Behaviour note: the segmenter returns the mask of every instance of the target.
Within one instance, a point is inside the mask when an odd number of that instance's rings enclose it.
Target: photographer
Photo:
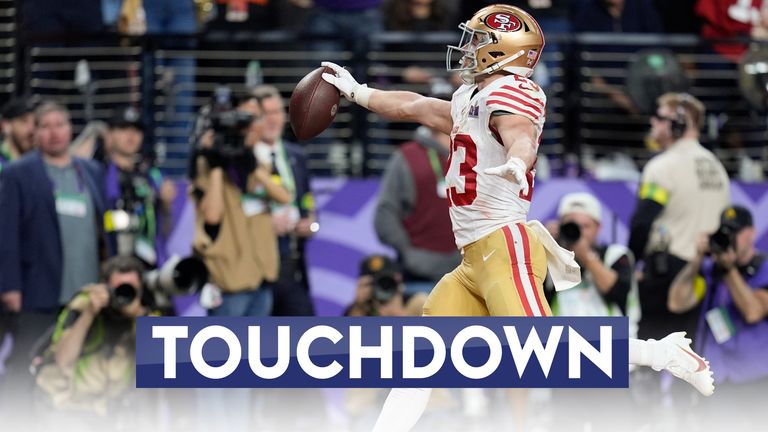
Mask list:
[[[203,110],[198,128],[204,131],[199,137],[198,148],[192,166],[192,192],[196,205],[196,231],[193,245],[195,252],[203,258],[210,274],[209,290],[203,292],[204,304],[216,316],[268,316],[272,306],[271,284],[278,278],[279,262],[277,240],[270,213],[272,204],[287,204],[293,200],[291,194],[273,179],[269,171],[257,163],[254,154],[254,147],[262,138],[262,109],[257,99],[250,97],[238,102],[229,95],[227,89],[220,88],[217,92],[215,102]]]
[[[564,196],[560,202],[558,210],[559,224],[556,238],[563,247],[573,251],[576,259],[582,270],[582,283],[572,289],[557,292],[552,303],[553,314],[564,316],[630,316],[630,336],[635,338],[639,313],[636,284],[633,271],[634,257],[627,247],[618,244],[598,245],[597,239],[601,226],[601,206],[595,197],[587,193],[573,193]]]
[[[689,262],[677,276],[671,287],[667,306],[673,313],[685,313],[701,304],[701,315],[698,322],[699,348],[709,361],[713,370],[717,371],[715,377],[716,383],[729,382],[737,384],[768,378],[768,284],[768,258],[765,253],[755,249],[756,234],[751,213],[746,208],[735,206],[727,209],[722,213],[720,227],[714,234],[699,241],[695,258]]]
[[[59,310],[82,286],[98,281],[100,260],[109,255],[104,239],[102,225],[105,203],[103,192],[103,172],[98,164],[71,156],[68,152],[72,134],[69,112],[64,106],[48,100],[35,109],[34,141],[36,148],[5,167],[0,174],[0,293],[1,309],[16,314],[13,332],[13,350],[7,362],[7,373],[0,388],[0,406],[13,416],[29,405],[29,391],[33,386],[28,373],[28,353],[41,334],[54,323]]]
[[[571,193],[562,197],[559,203],[557,224],[550,228],[561,246],[574,252],[575,258],[581,269],[581,283],[570,289],[556,292],[549,278],[545,284],[547,296],[552,296],[550,303],[554,316],[585,316],[590,317],[629,316],[629,338],[636,338],[639,315],[639,301],[637,297],[637,286],[634,275],[634,261],[632,253],[626,246],[618,244],[599,244],[597,239],[601,229],[602,214],[600,202],[590,193]],[[611,420],[602,418],[596,419],[584,413],[591,413],[591,407],[604,405],[621,406],[626,400],[614,394],[578,388],[578,393],[567,389],[556,389],[553,394],[553,402],[567,423],[557,423],[556,430],[581,429],[587,424],[595,425],[596,430],[610,429]]]
[[[133,376],[135,368],[135,323],[137,317],[147,315],[147,311],[142,301],[145,296],[142,280],[143,266],[136,258],[116,256],[106,261],[102,268],[101,283],[87,285],[71,300],[60,314],[48,346],[36,360],[37,372],[36,381],[39,388],[49,397],[50,404],[61,410],[83,411],[105,415],[116,398],[133,386]]]
[[[372,255],[361,262],[360,275],[357,285],[354,302],[345,309],[344,316],[421,316],[423,306],[427,297],[425,293],[407,294],[403,282],[403,276],[395,263],[386,256],[378,255]]]
[[[107,136],[108,159],[105,167],[105,189],[109,211],[105,217],[107,230],[113,233],[111,240],[115,240],[118,254],[129,256],[134,255],[150,266],[154,266],[165,258],[159,245],[162,236],[158,220],[161,215],[169,215],[171,205],[176,193],[175,186],[170,180],[164,180],[159,170],[148,163],[141,155],[141,151],[144,138],[143,127],[138,111],[132,107],[126,107],[117,110],[110,121]]]

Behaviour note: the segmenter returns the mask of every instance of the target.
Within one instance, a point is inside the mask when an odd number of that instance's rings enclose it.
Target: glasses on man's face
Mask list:
[[[656,113],[651,116],[651,118],[657,121],[666,121],[673,122],[677,119],[670,117],[664,116],[660,114]]]

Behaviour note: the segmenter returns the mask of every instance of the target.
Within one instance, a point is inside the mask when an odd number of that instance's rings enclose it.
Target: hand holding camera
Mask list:
[[[727,225],[721,225],[716,232],[709,237],[709,250],[712,255],[719,255],[724,253],[733,248],[735,243],[735,235],[736,233],[734,229]]]
[[[576,260],[581,263],[585,262],[594,252],[588,240],[582,235],[580,226],[574,222],[566,222],[559,225],[557,236],[559,244],[563,247],[574,252]]]
[[[227,162],[223,154],[215,147],[204,147],[199,150],[199,154],[204,157],[207,163],[210,170],[218,168],[224,168]]]
[[[717,264],[719,266],[725,270],[729,270],[735,266],[737,262],[737,255],[735,249],[735,242],[736,230],[731,226],[723,224],[719,227],[717,231],[708,237],[707,249]]]
[[[373,283],[373,279],[370,275],[365,275],[360,277],[357,282],[357,287],[356,285],[354,304],[359,306],[368,304],[372,297]]]
[[[83,291],[88,293],[89,301],[86,310],[92,314],[95,315],[99,314],[103,309],[109,305],[110,301],[110,293],[106,285],[102,283],[98,284],[91,284],[84,287]]]
[[[715,261],[724,271],[729,271],[737,265],[737,255],[734,249],[731,248],[726,251],[718,254],[714,256]]]

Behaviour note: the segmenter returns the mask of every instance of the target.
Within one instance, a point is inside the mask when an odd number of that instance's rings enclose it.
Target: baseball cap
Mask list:
[[[110,128],[123,128],[132,127],[143,131],[143,125],[139,111],[134,106],[127,106],[115,110],[108,124]]]
[[[597,199],[591,194],[584,192],[577,193],[571,193],[566,195],[561,198],[557,213],[560,218],[568,214],[575,213],[579,213],[587,215],[599,223],[601,220],[601,205]]]
[[[12,98],[1,108],[0,114],[4,120],[9,120],[23,116],[34,112],[34,104],[26,98]]]
[[[749,227],[753,226],[753,220],[751,212],[746,208],[742,206],[730,206],[723,211],[721,215],[721,225],[727,226],[737,231]]]
[[[399,272],[399,268],[395,262],[387,256],[378,254],[369,256],[362,261],[360,267],[360,276],[374,276],[378,274],[387,273],[391,274]]]

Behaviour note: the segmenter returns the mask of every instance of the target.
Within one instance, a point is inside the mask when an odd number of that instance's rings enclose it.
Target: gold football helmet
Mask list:
[[[502,70],[518,75],[530,77],[541,56],[545,41],[540,27],[532,16],[518,7],[498,4],[489,6],[480,10],[468,21],[459,25],[463,33],[458,46],[448,45],[446,64],[448,71],[459,71],[463,81],[468,84],[473,84],[477,76],[496,72]],[[458,63],[458,67],[453,67],[454,63]]]

